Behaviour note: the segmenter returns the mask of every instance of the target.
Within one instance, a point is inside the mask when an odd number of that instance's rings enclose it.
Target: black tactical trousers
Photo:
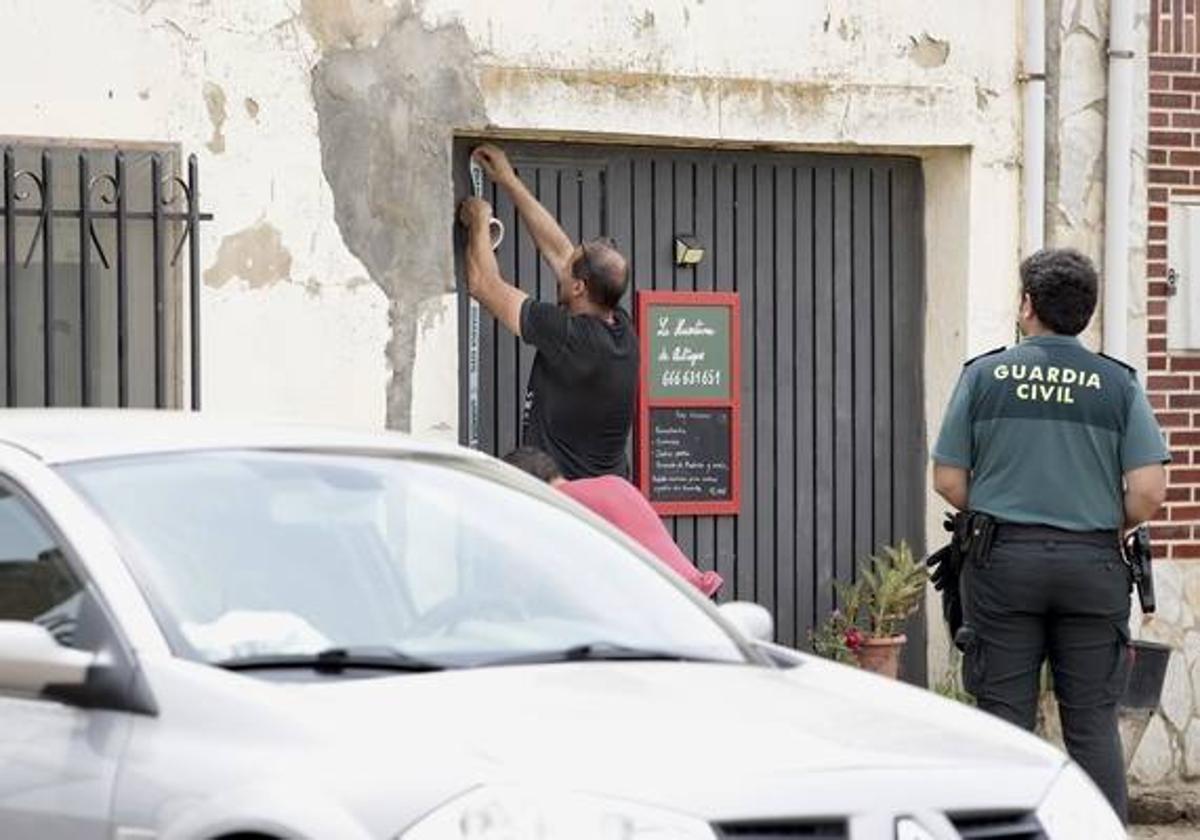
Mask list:
[[[962,581],[966,615],[964,687],[975,697],[980,708],[1028,730],[1035,729],[1042,663],[1048,656],[1068,752],[1102,790],[1122,820],[1127,818],[1127,790],[1117,720],[1117,704],[1127,678],[1131,582],[1114,534],[1108,540],[1098,535],[1075,535],[1051,529],[1000,526],[989,559],[966,567]]]

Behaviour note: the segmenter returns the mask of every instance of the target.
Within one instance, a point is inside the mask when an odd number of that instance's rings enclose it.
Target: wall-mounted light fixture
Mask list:
[[[695,266],[701,262],[705,254],[705,250],[693,234],[675,234],[675,263],[680,266]]]

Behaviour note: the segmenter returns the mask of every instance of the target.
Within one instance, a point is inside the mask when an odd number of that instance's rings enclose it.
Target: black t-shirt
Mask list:
[[[538,349],[530,374],[523,413],[523,444],[544,450],[555,462],[568,480],[610,474],[629,477],[626,445],[632,421],[638,373],[638,342],[628,313],[616,308],[612,324],[591,315],[572,315],[557,305],[527,299],[521,309],[521,333],[524,341]]]

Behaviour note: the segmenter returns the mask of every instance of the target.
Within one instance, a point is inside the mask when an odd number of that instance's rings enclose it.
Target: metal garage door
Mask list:
[[[552,144],[513,144],[508,148],[521,175],[573,238],[612,235],[629,259],[636,289],[737,291],[742,302],[742,513],[738,516],[673,518],[669,524],[681,548],[703,569],[715,569],[728,580],[722,597],[755,600],[772,609],[782,643],[805,643],[809,629],[833,608],[832,580],[852,578],[854,562],[883,544],[905,538],[922,551],[924,511],[922,184],[919,163],[909,158],[673,150]],[[481,324],[479,395],[480,448],[500,455],[517,445],[523,394],[533,354],[484,314]],[[510,233],[497,255],[505,277],[537,297],[554,299],[554,278],[515,217],[512,205],[489,186],[490,196]],[[671,244],[676,233],[692,233],[708,251],[699,266],[676,267]],[[467,305],[463,298],[460,420],[465,440],[467,417]],[[911,679],[923,679],[922,635],[915,621],[906,671]],[[468,141],[460,141],[455,154],[458,194],[465,195]]]

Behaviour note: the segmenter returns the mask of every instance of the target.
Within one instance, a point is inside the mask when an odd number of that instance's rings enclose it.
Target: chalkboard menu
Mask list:
[[[730,432],[730,408],[656,408],[650,410],[649,437],[649,497],[652,502],[703,502],[726,501],[732,498],[732,438]]]
[[[731,362],[730,309],[726,307],[675,305],[650,305],[648,309],[649,387],[652,399],[689,398],[728,398],[730,394],[730,366]]]
[[[740,312],[738,295],[730,293],[696,293],[651,291],[638,294],[638,331],[641,352],[636,461],[639,487],[661,515],[718,515],[740,512],[740,353],[739,346]]]

